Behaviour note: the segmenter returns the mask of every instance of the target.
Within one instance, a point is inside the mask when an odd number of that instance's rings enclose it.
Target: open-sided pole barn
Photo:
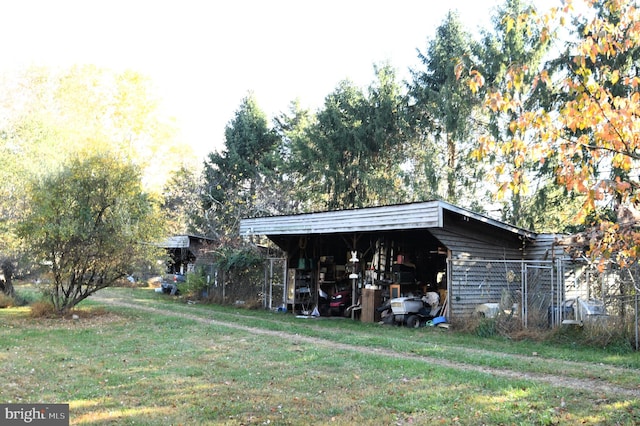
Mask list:
[[[184,234],[171,236],[156,245],[167,250],[168,257],[167,272],[174,274],[185,274],[192,271],[197,260],[198,256],[202,256],[207,247],[213,243],[213,239],[195,235]]]
[[[240,235],[265,235],[287,253],[288,276],[285,302],[289,308],[297,312],[306,312],[318,304],[318,294],[351,293],[352,304],[362,303],[364,320],[365,304],[377,304],[390,297],[423,294],[428,291],[437,291],[441,297],[441,304],[447,302],[447,316],[470,314],[478,305],[501,297],[505,286],[517,293],[522,293],[522,272],[507,263],[548,258],[552,239],[542,238],[537,234],[441,201],[430,201],[378,207],[243,219],[240,225]],[[502,261],[504,272],[493,271],[493,278],[487,283],[487,268],[485,262],[480,269],[474,261]],[[367,289],[375,290],[374,300],[369,302]]]

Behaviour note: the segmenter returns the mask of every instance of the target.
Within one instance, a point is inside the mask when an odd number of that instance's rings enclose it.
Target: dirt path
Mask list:
[[[234,323],[207,318],[194,314],[173,312],[127,302],[117,299],[94,295],[91,299],[109,305],[125,307],[143,311],[190,319],[204,324],[225,326],[254,334],[270,336],[294,342],[307,343],[336,349],[366,353],[372,353],[393,358],[411,360],[466,371],[475,371],[508,378],[532,380],[549,384],[558,387],[585,391],[607,397],[614,395],[629,397],[640,398],[640,388],[634,389],[624,388],[600,379],[582,379],[565,376],[560,372],[556,375],[533,373],[525,373],[509,370],[461,363],[443,359],[431,358],[411,354],[401,353],[388,349],[366,347],[335,342],[324,339],[311,337],[290,333],[240,325]],[[637,370],[607,366],[602,369],[637,375]],[[488,353],[486,351],[463,348],[459,348],[469,352]],[[579,365],[568,361],[564,361],[564,365]],[[509,355],[511,357],[530,358],[522,355]]]

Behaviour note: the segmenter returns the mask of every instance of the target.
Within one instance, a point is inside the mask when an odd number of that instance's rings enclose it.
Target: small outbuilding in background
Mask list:
[[[166,249],[169,259],[167,265],[167,273],[174,274],[184,275],[189,272],[192,272],[198,258],[214,240],[201,236],[184,234],[180,235],[171,236],[157,245],[160,247]]]

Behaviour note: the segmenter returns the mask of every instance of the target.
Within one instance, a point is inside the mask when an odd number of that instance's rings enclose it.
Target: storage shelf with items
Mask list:
[[[289,307],[293,312],[308,315],[311,311],[315,302],[315,296],[316,288],[314,280],[314,273],[311,259],[300,259],[298,263],[298,268],[293,269],[289,269],[289,282],[287,298]]]
[[[333,256],[321,256],[318,263],[318,283],[320,288],[326,286],[330,286],[335,284],[336,280],[336,267]]]
[[[320,256],[317,265],[317,281],[318,297],[317,301],[318,313],[322,316],[327,316],[331,315],[330,306],[331,299],[336,290],[337,277],[334,256]]]

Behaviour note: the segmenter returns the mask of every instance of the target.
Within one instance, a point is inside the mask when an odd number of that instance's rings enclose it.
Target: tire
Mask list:
[[[412,328],[418,328],[420,325],[420,318],[416,315],[410,315],[407,319],[407,327]]]
[[[394,318],[393,314],[389,314],[382,319],[383,324],[388,325],[394,325]]]

